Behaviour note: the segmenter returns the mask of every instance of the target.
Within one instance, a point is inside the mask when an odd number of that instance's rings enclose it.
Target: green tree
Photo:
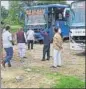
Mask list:
[[[1,14],[2,20],[6,19],[8,15],[8,10],[6,10],[2,5],[1,7]]]
[[[24,11],[23,7],[22,7],[20,2],[22,1],[9,1],[9,14],[8,19],[9,19],[11,24],[16,24],[16,25],[20,24],[24,24],[24,19],[23,17],[20,21],[20,13],[23,12],[24,12]]]
[[[12,20],[14,24],[18,24],[19,22],[18,18],[18,14],[19,8],[18,1],[10,1],[9,4],[9,14],[10,20]]]
[[[9,16],[8,17],[11,24],[20,24],[24,25],[24,13],[25,15],[24,7],[27,6],[31,6],[33,2],[33,0],[23,1],[19,1],[15,0],[17,1],[9,1]]]

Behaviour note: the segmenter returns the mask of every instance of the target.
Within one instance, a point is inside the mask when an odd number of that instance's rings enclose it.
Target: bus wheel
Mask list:
[[[42,44],[43,44],[43,40],[40,40],[39,43]]]

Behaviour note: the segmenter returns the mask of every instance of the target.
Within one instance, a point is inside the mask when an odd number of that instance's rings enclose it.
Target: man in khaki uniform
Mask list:
[[[63,42],[61,36],[59,32],[59,29],[57,28],[54,29],[55,33],[55,34],[53,38],[53,55],[54,63],[52,67],[54,68],[62,66],[61,65],[61,54],[62,44]]]

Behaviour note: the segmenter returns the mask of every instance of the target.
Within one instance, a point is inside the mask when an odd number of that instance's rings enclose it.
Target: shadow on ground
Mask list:
[[[85,56],[86,54],[86,52],[78,52],[80,53],[76,53],[73,55],[80,56]]]

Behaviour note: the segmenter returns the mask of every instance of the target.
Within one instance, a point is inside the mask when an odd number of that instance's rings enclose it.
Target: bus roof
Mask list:
[[[48,5],[43,5],[31,6],[26,7],[26,9],[32,9],[36,8],[34,9],[41,8],[45,8],[48,7],[46,8],[51,7],[56,7],[61,8],[59,7],[64,8],[70,7],[69,6],[69,5],[57,4],[50,4]]]
[[[49,4],[48,7],[64,7],[62,8],[70,7],[68,5],[58,4]]]

